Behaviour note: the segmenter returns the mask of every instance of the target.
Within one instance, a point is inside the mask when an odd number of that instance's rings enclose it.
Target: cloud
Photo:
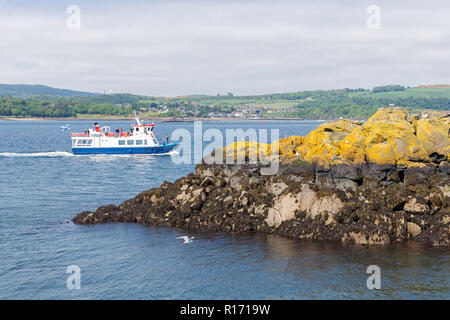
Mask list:
[[[81,11],[81,30],[69,31],[66,24],[68,4],[47,0],[38,5],[25,1],[14,2],[4,1],[0,3],[0,83],[41,83],[58,87],[101,92],[107,90],[152,95],[181,95],[199,93],[212,94],[230,92],[237,94],[249,94],[349,87],[368,87],[389,83],[411,85],[448,82],[449,66],[449,6],[443,1],[432,1],[425,7],[421,1],[377,1],[381,11],[381,30],[369,30],[366,26],[367,15],[366,8],[373,3],[363,1],[321,2],[317,4],[295,1],[272,2],[258,1],[166,1],[96,2],[78,1]]]

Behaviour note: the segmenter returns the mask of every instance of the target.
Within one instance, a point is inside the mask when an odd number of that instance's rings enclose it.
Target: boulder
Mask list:
[[[421,227],[415,223],[411,222],[407,222],[407,230],[410,235],[414,237],[415,237],[421,233]]]
[[[304,137],[303,143],[297,148],[300,158],[309,162],[316,163],[327,168],[332,163],[342,162],[343,158],[339,159],[341,141],[351,132],[356,129],[361,127],[361,123],[349,120],[339,120],[326,123],[321,125]]]
[[[255,162],[270,155],[271,144],[260,143],[255,141],[240,141],[231,144],[222,149],[224,158],[225,159],[233,160],[236,163],[252,162],[253,161]]]
[[[271,146],[271,153],[275,154],[278,153],[280,157],[280,162],[284,163],[285,162],[291,162],[296,160],[296,149],[304,142],[304,137],[296,136],[292,136],[290,137],[284,138],[274,142]]]
[[[429,209],[428,205],[421,203],[415,198],[411,198],[404,206],[404,210],[407,212],[418,214],[423,214],[429,211]]]
[[[262,151],[269,156],[278,157],[282,164],[292,163],[298,160],[319,165],[324,168],[329,168],[334,165],[371,163],[379,165],[397,165],[407,167],[427,167],[430,163],[439,164],[448,159],[450,153],[449,134],[449,115],[445,112],[432,111],[422,114],[421,120],[417,115],[410,115],[405,108],[381,108],[363,124],[350,120],[340,120],[328,122],[320,125],[304,137],[293,136],[281,139],[269,145],[248,141],[237,142],[224,148],[225,154],[235,159],[254,159],[258,153]]]
[[[372,116],[371,116],[365,124],[366,125],[379,121],[408,121],[410,117],[408,112],[406,109],[397,107],[391,107],[387,108],[381,108]]]
[[[448,157],[449,137],[449,126],[447,122],[442,120],[438,120],[420,119],[415,123],[416,133],[418,139],[423,147],[427,153],[432,159],[433,162],[439,162],[444,160]]]
[[[361,163],[366,161],[365,146],[365,137],[363,133],[363,127],[357,127],[350,132],[341,142],[339,148],[340,155],[343,159],[348,161],[352,163]]]
[[[395,154],[394,149],[391,144],[387,143],[378,143],[374,144],[367,148],[366,155],[368,163],[381,164],[379,165],[388,164],[396,164],[396,158]]]

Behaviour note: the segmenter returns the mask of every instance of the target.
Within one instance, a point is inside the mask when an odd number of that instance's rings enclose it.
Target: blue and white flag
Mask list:
[[[64,126],[59,127],[61,128],[61,131],[70,130],[71,128],[70,129],[70,124],[67,124]]]

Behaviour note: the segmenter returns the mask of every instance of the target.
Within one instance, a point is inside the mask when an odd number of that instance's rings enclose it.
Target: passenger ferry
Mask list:
[[[173,143],[169,143],[168,136],[161,145],[157,140],[153,132],[155,124],[145,124],[141,122],[135,113],[135,118],[136,124],[131,126],[129,132],[125,132],[121,129],[116,129],[113,133],[108,126],[100,127],[97,122],[94,129],[88,129],[83,133],[71,133],[72,147],[72,154],[77,155],[108,154],[123,155],[135,155],[164,154],[170,152],[178,145],[178,142]]]

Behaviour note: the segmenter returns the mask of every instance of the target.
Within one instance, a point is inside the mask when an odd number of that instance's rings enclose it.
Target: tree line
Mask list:
[[[122,117],[131,115],[135,111],[153,112],[152,117],[191,117],[208,118],[211,113],[229,114],[236,110],[236,106],[260,100],[274,100],[262,103],[263,116],[270,117],[265,108],[270,108],[270,103],[288,101],[295,106],[290,108],[290,112],[281,115],[285,117],[311,119],[332,119],[341,117],[350,118],[366,118],[373,114],[378,108],[388,106],[392,104],[414,110],[432,109],[441,110],[450,110],[450,98],[444,97],[417,96],[401,97],[378,95],[365,89],[340,89],[338,90],[321,90],[269,95],[232,97],[192,96],[173,98],[146,97],[128,94],[101,95],[89,97],[73,96],[69,97],[57,96],[34,96],[25,98],[6,95],[0,97],[0,117],[75,117],[86,114],[98,114]],[[380,90],[401,90],[396,85],[379,87],[378,92],[389,92]],[[298,101],[296,107],[294,101]]]

